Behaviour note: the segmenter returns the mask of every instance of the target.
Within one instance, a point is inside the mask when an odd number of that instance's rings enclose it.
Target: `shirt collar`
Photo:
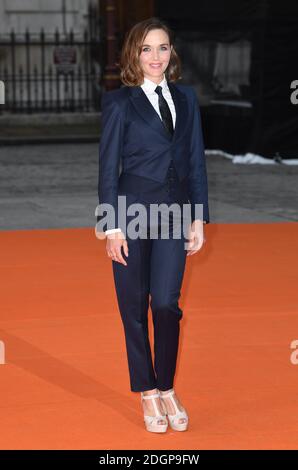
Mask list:
[[[151,94],[155,93],[155,89],[157,85],[161,86],[162,88],[162,92],[165,92],[163,91],[168,90],[167,79],[166,81],[165,73],[164,76],[160,83],[158,84],[154,82],[146,77],[144,77],[144,80],[142,85],[141,86],[146,93]]]

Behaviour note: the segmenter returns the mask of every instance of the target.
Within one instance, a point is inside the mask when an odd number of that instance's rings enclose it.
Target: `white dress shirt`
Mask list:
[[[157,84],[144,76],[144,81],[141,86],[156,111],[162,120],[159,108],[158,95],[155,91]],[[168,104],[171,112],[173,123],[173,127],[175,128],[176,115],[174,103],[169,89],[165,75],[164,77],[158,85],[162,87],[162,93]]]
[[[155,91],[155,89],[158,85],[162,87],[162,93],[168,104],[172,115],[173,124],[173,128],[175,128],[176,116],[175,108],[174,104],[167,82],[165,75],[159,84],[157,84],[151,80],[145,77],[143,83],[141,87],[154,108],[162,120],[160,112],[158,99],[158,95]],[[106,230],[105,235],[116,232],[120,232],[121,230],[119,227],[114,229]]]

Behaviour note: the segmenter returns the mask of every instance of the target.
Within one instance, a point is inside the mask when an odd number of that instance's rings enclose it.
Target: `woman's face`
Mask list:
[[[141,53],[139,57],[141,66],[145,77],[153,81],[158,84],[162,80],[166,69],[170,60],[171,51],[173,46],[170,46],[169,42],[169,38],[166,32],[162,29],[153,29],[147,34],[143,42]]]

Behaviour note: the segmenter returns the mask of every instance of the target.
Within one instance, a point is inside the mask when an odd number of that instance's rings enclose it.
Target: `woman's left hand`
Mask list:
[[[194,220],[191,225],[189,230],[188,237],[187,251],[188,250],[187,256],[195,254],[196,252],[200,250],[206,240],[204,236],[204,230],[203,228],[204,224],[202,220]]]

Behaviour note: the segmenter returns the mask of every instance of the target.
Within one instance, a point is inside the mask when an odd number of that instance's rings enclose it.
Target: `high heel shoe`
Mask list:
[[[172,388],[172,390],[166,393],[162,394],[160,393],[161,402],[163,407],[163,409],[169,420],[170,425],[172,429],[179,431],[183,431],[187,430],[189,418],[184,407],[182,407],[182,411],[179,410],[173,396],[175,392]],[[166,397],[170,397],[176,412],[174,415],[167,412],[167,409],[165,404],[163,400],[163,398],[168,398]],[[185,417],[186,421],[185,422],[179,423],[179,419],[180,419]]]
[[[161,415],[159,412],[155,401],[154,398],[158,398],[160,397],[159,393],[155,393],[150,395],[146,395],[145,396],[143,392],[141,392],[141,402],[143,398],[144,399],[152,399],[155,412],[155,416],[145,415],[145,412],[144,415],[144,420],[146,427],[147,431],[152,432],[157,432],[159,433],[166,432],[168,425],[168,423],[166,415]],[[164,420],[166,424],[158,424],[159,419],[160,420]]]

